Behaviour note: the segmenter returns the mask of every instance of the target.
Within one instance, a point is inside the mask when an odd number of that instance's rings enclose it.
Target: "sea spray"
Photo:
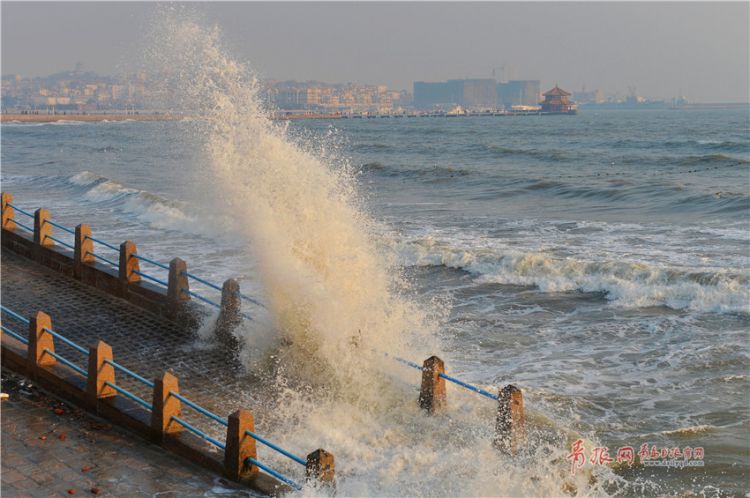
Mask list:
[[[220,47],[217,29],[207,30],[196,22],[188,20],[162,24],[155,53],[170,60],[165,80],[168,87],[176,90],[170,94],[170,105],[197,113],[204,118],[205,143],[209,166],[206,173],[213,177],[217,188],[215,209],[222,209],[243,221],[240,227],[248,238],[250,250],[257,261],[266,303],[276,329],[291,346],[283,351],[286,363],[305,378],[326,384],[336,384],[336,391],[362,396],[372,392],[372,367],[381,360],[380,350],[404,355],[412,345],[430,337],[436,352],[440,347],[434,343],[434,329],[422,305],[407,296],[407,287],[389,259],[377,249],[372,234],[375,223],[361,207],[352,172],[344,160],[337,164],[321,158],[304,145],[290,139],[286,128],[271,121],[259,100],[257,83],[245,67],[228,57]],[[254,327],[251,334],[261,333]]]
[[[589,494],[588,476],[566,477],[560,432],[553,431],[545,436],[531,429],[528,453],[511,460],[494,450],[491,443],[496,404],[450,387],[450,410],[445,416],[427,417],[415,403],[420,374],[382,356],[384,351],[418,360],[442,350],[436,333],[442,310],[413,300],[392,259],[378,249],[375,236],[384,232],[362,207],[353,174],[345,161],[331,161],[312,152],[312,148],[291,139],[285,127],[270,121],[259,100],[257,84],[242,65],[228,57],[218,44],[218,30],[204,29],[199,23],[170,9],[168,19],[161,19],[152,52],[159,67],[166,67],[164,94],[176,109],[197,114],[203,119],[195,122],[206,148],[206,185],[215,187],[216,199],[209,207],[239,219],[257,268],[273,329],[250,323],[244,339],[251,346],[278,333],[275,349],[261,352],[276,368],[274,410],[259,409],[258,427],[273,440],[300,453],[324,446],[337,457],[338,492],[344,496],[420,496],[559,495],[566,478],[583,495]],[[269,451],[262,456],[276,468],[296,476],[300,469]],[[305,494],[331,493],[306,487]]]

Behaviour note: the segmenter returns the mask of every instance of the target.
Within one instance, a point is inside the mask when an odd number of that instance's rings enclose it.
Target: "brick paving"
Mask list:
[[[179,377],[180,393],[222,417],[240,408],[253,410],[257,433],[268,433],[275,418],[274,410],[280,400],[273,384],[247,374],[226,349],[197,344],[196,331],[186,330],[169,321],[92,287],[83,284],[3,249],[2,253],[0,286],[2,305],[26,317],[40,310],[51,316],[53,330],[86,347],[102,339],[112,346],[115,361],[149,379],[160,377],[167,370]],[[14,464],[6,470],[4,458],[25,458],[28,453],[38,460],[45,460],[35,452],[38,445],[56,449],[57,441],[54,445],[23,439],[31,435],[24,433],[19,421],[24,420],[22,401],[3,402],[3,496],[37,496],[23,492],[23,487],[43,486],[31,477],[31,468],[24,475]],[[156,462],[168,455],[157,448],[138,444],[134,447],[120,439],[121,443],[110,445],[111,463],[116,461],[115,448],[122,448],[131,457],[118,462],[122,469],[124,463],[137,469],[141,450],[150,452],[145,461]],[[223,440],[226,428],[188,408],[183,408],[181,417],[219,440]],[[153,397],[150,388],[117,371],[116,383],[148,401]],[[136,490],[127,490],[129,470],[125,469],[117,477],[107,476],[109,484],[120,490],[111,496],[141,496]],[[55,351],[85,369],[88,365],[86,356],[55,339]],[[3,312],[2,321],[4,326],[25,337],[29,327]],[[81,485],[80,469],[77,464],[58,471],[57,480],[78,478]],[[259,450],[259,457],[264,461],[279,459],[283,463],[287,461],[271,450]],[[28,419],[39,432],[48,425]],[[157,480],[166,479],[158,470],[149,474]],[[17,423],[6,435],[6,420]],[[12,438],[13,431],[22,431],[21,439]],[[31,463],[38,468],[38,461],[17,463],[22,467]],[[6,485],[13,485],[12,494],[5,494]],[[206,443],[207,450],[218,451],[210,443]],[[182,492],[165,496],[191,496]],[[186,475],[176,470],[175,475]]]
[[[2,391],[9,394],[9,399],[3,400],[1,405],[2,423],[2,459],[1,491],[3,498],[19,497],[88,496],[126,497],[166,496],[181,497],[245,497],[258,495],[225,480],[198,466],[177,457],[135,435],[75,408],[64,404],[14,374],[3,371]]]
[[[3,305],[26,317],[40,310],[50,315],[54,330],[85,347],[102,339],[113,347],[114,360],[148,379],[159,377],[168,369],[179,378],[181,393],[221,415],[226,415],[241,407],[252,409],[256,419],[256,427],[262,427],[264,422],[263,408],[273,410],[274,394],[263,388],[258,379],[245,374],[241,367],[226,350],[220,347],[196,347],[196,331],[186,330],[172,322],[94,288],[83,284],[3,249],[1,290]],[[118,372],[117,383],[147,400],[151,399],[150,388]],[[87,358],[57,339],[55,345],[56,351],[85,369]],[[206,419],[189,409],[183,418],[204,427],[211,435],[223,435],[222,427],[205,427]],[[23,336],[27,336],[27,327],[4,313],[3,324]]]

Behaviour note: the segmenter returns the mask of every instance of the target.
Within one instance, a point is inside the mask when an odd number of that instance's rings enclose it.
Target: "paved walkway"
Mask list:
[[[21,497],[84,496],[135,497],[237,497],[257,496],[185,460],[179,458],[129,432],[117,428],[80,410],[62,403],[32,386],[29,382],[14,374],[4,371],[2,377],[2,391],[9,394],[10,398],[2,401],[2,498]]]
[[[222,417],[240,408],[253,410],[257,433],[268,433],[274,421],[274,411],[279,401],[272,382],[264,382],[246,374],[223,348],[198,345],[195,331],[184,330],[173,323],[143,310],[125,301],[57,273],[3,249],[0,285],[3,306],[27,317],[40,310],[51,316],[53,329],[83,346],[91,345],[102,339],[113,347],[114,360],[146,378],[158,378],[167,370],[179,377],[180,393]],[[219,440],[224,440],[226,428],[189,408],[183,409],[181,417]],[[28,434],[24,434],[21,440],[3,439],[3,457],[24,459],[28,451],[43,443],[27,440]],[[147,400],[151,400],[152,392],[148,387],[121,373],[117,373],[118,384]],[[86,356],[56,339],[55,351],[86,370],[87,366]],[[3,433],[7,432],[5,421],[22,420],[21,407],[3,401]],[[28,332],[28,327],[3,312],[2,325],[25,337]],[[261,449],[258,456],[267,464],[275,459],[288,464],[287,460],[269,449]],[[26,474],[10,474],[10,485],[31,486],[28,476],[31,470],[27,469]],[[42,433],[49,424],[45,422],[34,422],[35,431]],[[124,470],[119,482],[116,478],[109,484],[127,486]],[[72,467],[60,471],[80,471],[77,461]],[[209,443],[205,443],[208,451],[218,451]],[[154,448],[152,461],[159,461]],[[136,465],[137,459],[133,458],[127,465]],[[23,465],[28,462],[19,461],[11,465]],[[138,452],[134,448],[130,454],[134,457]],[[73,474],[67,473],[66,478],[73,479]],[[118,496],[134,496],[124,492]],[[162,477],[159,472],[150,475]]]
[[[53,329],[85,347],[102,339],[113,347],[114,360],[148,379],[160,377],[167,369],[179,378],[181,393],[220,415],[227,415],[239,408],[253,409],[257,427],[262,428],[264,415],[261,407],[273,410],[273,394],[264,391],[256,378],[248,376],[226,350],[219,347],[198,347],[194,331],[186,330],[167,320],[110,295],[57,273],[3,249],[2,254],[2,304],[26,317],[40,310],[51,316]],[[118,374],[117,383],[146,399],[152,399],[149,388],[129,377]],[[56,351],[86,370],[86,357],[59,341],[55,341]],[[3,313],[3,324],[16,332],[27,335],[27,327]],[[184,418],[205,427],[207,419],[188,409]],[[221,429],[212,434],[223,437],[224,428],[217,426],[206,430]]]

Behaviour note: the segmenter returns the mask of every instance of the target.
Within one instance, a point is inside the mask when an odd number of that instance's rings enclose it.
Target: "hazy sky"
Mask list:
[[[750,3],[585,3],[193,3],[207,23],[220,25],[226,44],[237,58],[248,62],[265,78],[338,82],[383,83],[397,89],[411,89],[413,80],[437,81],[446,79],[491,77],[493,68],[505,65],[507,76],[518,79],[540,79],[545,89],[557,83],[569,90],[601,88],[606,93],[627,94],[629,85],[637,86],[638,94],[665,99],[682,93],[694,101],[749,101]],[[18,3],[2,1],[2,74],[43,75],[72,67],[80,60],[88,70],[111,75],[126,61],[136,60],[145,27],[154,17],[155,3]]]

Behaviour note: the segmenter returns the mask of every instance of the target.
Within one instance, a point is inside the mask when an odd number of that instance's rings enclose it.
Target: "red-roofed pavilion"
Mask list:
[[[571,94],[563,90],[556,85],[555,87],[544,94],[545,100],[541,103],[542,111],[543,113],[566,114],[575,114],[577,111],[577,107],[575,103],[569,101]]]

